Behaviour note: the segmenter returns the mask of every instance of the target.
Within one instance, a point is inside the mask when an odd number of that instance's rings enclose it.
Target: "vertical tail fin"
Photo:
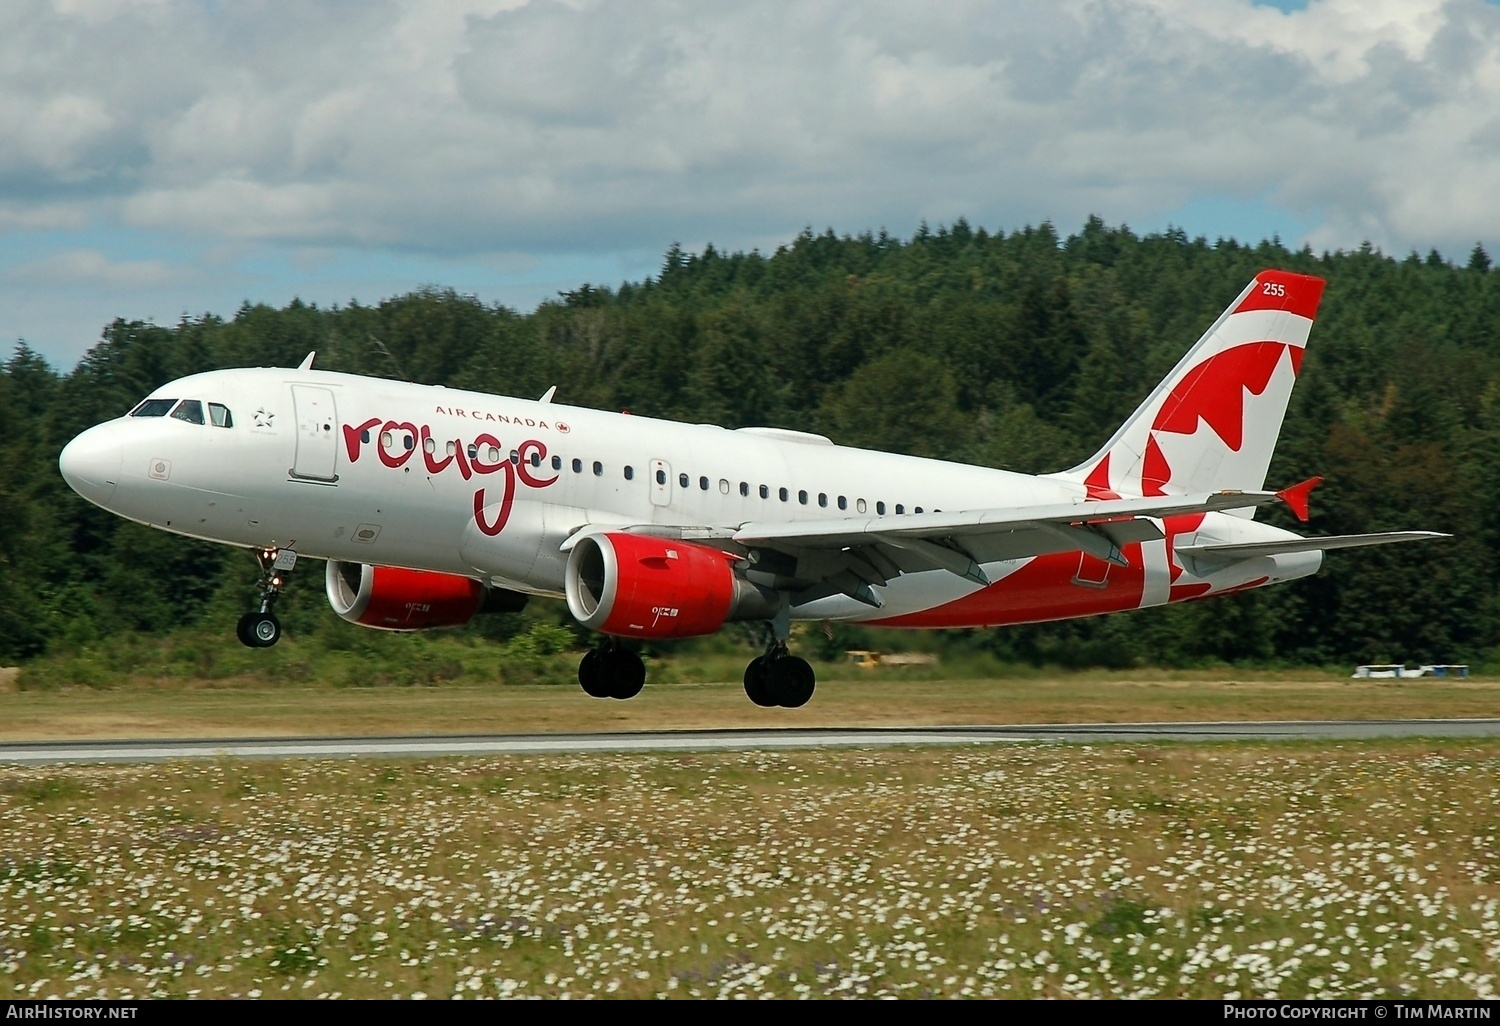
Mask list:
[[[1269,269],[1259,273],[1098,453],[1080,466],[1054,476],[1084,484],[1093,497],[1174,495],[1230,489],[1261,490],[1325,283],[1320,278]]]

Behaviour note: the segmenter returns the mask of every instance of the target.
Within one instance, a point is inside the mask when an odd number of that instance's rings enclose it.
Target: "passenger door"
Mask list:
[[[293,384],[292,388],[297,426],[295,458],[290,473],[293,478],[331,484],[339,479],[336,471],[338,431],[334,397],[331,390],[321,387]]]

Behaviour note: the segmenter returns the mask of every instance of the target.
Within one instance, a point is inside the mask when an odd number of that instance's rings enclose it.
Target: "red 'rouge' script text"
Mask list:
[[[486,491],[483,485],[474,492],[474,519],[480,531],[489,536],[499,535],[508,520],[514,499],[517,478],[525,486],[535,489],[545,488],[556,482],[558,476],[540,477],[534,474],[533,457],[539,465],[548,455],[545,443],[536,439],[524,440],[509,457],[501,440],[489,433],[480,434],[467,446],[461,438],[435,443],[429,426],[372,418],[357,426],[346,424],[342,427],[349,462],[357,463],[366,445],[372,445],[381,463],[391,469],[403,468],[419,451],[428,474],[441,474],[453,466],[465,481],[476,475],[502,474],[503,485],[497,513],[493,521],[485,519]],[[482,457],[492,450],[496,455],[487,459]]]

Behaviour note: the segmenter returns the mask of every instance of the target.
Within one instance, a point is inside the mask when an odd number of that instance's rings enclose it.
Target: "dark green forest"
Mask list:
[[[1188,237],[1179,230],[1143,236],[1093,220],[1067,238],[1046,224],[1005,234],[958,223],[907,238],[806,232],[772,254],[668,251],[656,278],[612,288],[585,285],[525,315],[435,286],[369,306],[245,305],[230,319],[208,314],[170,326],[115,320],[75,369],[54,369],[21,343],[0,370],[0,664],[78,650],[119,635],[207,629],[234,647],[233,619],[250,604],[256,567],[247,552],[189,541],[122,521],[75,497],[56,472],[59,449],[82,428],[125,412],[161,382],[210,368],[296,364],[313,349],[322,368],[533,397],[556,383],[560,402],[729,426],[772,425],[826,433],[839,442],[1034,472],[1064,469],[1092,453],[1259,269],[1275,266],[1325,277],[1329,282],[1272,468],[1270,488],[1324,473],[1306,532],[1317,534],[1421,528],[1453,533],[1450,540],[1330,554],[1317,578],[1231,597],[1075,622],[952,634],[921,642],[1032,663],[1065,665],[1348,664],[1371,661],[1498,662],[1500,649],[1500,279],[1480,246],[1460,265],[1433,253],[1396,259],[1370,248],[1325,254]],[[361,630],[326,611],[320,572],[302,573],[280,610],[291,634],[340,636]],[[525,616],[562,622],[562,606],[536,602]],[[1285,510],[1263,515],[1295,529]],[[477,631],[519,630],[509,621]]]

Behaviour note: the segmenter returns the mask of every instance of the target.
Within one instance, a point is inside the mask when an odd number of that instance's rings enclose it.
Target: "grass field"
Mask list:
[[[904,750],[392,760],[193,762],[145,766],[0,768],[0,989],[12,997],[889,996],[1496,997],[1500,959],[1500,741],[1384,741],[1363,743],[1020,745]],[[939,681],[917,672],[832,668],[804,710],[757,710],[735,683],[684,684],[680,668],[630,702],[594,701],[569,683],[340,687],[309,681],[274,687],[259,679],[124,678],[112,685],[0,691],[0,733],[5,739],[582,731],[719,727],[1491,716],[1500,714],[1500,684],[1490,679],[1361,681],[1314,673],[1089,673]]]
[[[1490,717],[1500,715],[1500,682],[1491,678],[1370,681],[1309,673],[1231,672],[1213,675],[1183,672],[1126,675],[1098,673],[992,679],[934,680],[915,674],[828,667],[812,702],[800,710],[756,708],[726,673],[716,678],[724,683],[651,683],[638,698],[625,702],[589,699],[574,683],[536,685],[480,684],[353,688],[304,683],[273,685],[254,679],[191,683],[144,680],[109,689],[75,687],[35,691],[0,691],[0,740],[144,737],[496,733],[800,726],[856,726],[1018,723]]]
[[[750,996],[1495,997],[1499,942],[1500,741],[1391,741],[1356,744],[1020,745],[946,749],[379,761],[198,762],[161,765],[0,770],[0,978],[10,997],[277,996]]]

